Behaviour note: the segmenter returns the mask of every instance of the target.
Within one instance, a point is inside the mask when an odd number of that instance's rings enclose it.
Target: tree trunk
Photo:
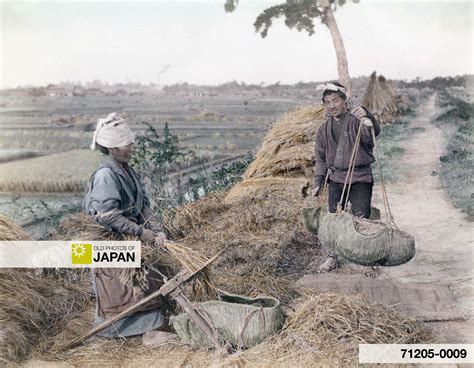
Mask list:
[[[348,97],[352,96],[352,87],[350,78],[346,53],[344,43],[336,22],[329,0],[321,0],[320,4],[321,4],[324,14],[322,18],[322,22],[328,27],[331,34],[334,46],[336,53],[338,68],[338,74],[340,83],[346,87],[347,91]]]

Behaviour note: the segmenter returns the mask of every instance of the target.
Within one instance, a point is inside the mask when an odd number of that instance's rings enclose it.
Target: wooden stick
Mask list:
[[[179,286],[188,281],[216,260],[218,256],[223,252],[221,251],[205,263],[200,269],[193,273],[183,270],[171,279],[167,281],[161,286],[159,290],[149,295],[135,304],[129,307],[117,315],[106,320],[82,336],[75,339],[58,350],[63,351],[77,346],[81,343],[119,320],[132,314],[140,309],[150,301],[159,296],[167,296]]]
[[[189,301],[182,293],[178,287],[171,295],[172,299],[188,314],[190,319],[202,330],[210,342],[212,342],[215,347],[221,354],[226,355],[230,353],[230,346],[226,344],[222,346],[219,340],[219,335],[215,327],[206,321],[202,316],[192,305]]]

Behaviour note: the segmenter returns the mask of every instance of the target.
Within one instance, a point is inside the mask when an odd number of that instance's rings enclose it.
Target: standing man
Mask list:
[[[342,194],[353,150],[355,146],[357,133],[361,122],[362,124],[359,147],[354,163],[354,170],[349,193],[345,195],[342,201],[342,209],[348,194],[352,212],[355,216],[366,218],[370,217],[373,180],[371,165],[375,160],[373,154],[373,145],[371,129],[375,130],[375,136],[380,135],[380,127],[371,113],[361,106],[348,111],[346,90],[344,86],[337,82],[322,85],[323,93],[322,98],[328,117],[318,130],[315,148],[315,167],[314,186],[310,193],[314,196],[318,196],[323,188],[327,174],[328,176],[328,208],[330,213],[335,213]],[[337,254],[329,252],[328,256],[318,268],[318,272],[322,273],[331,271],[337,267]]]

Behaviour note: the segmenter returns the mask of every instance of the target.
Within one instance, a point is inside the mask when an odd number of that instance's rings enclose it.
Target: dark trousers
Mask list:
[[[369,218],[371,210],[371,203],[373,183],[352,183],[350,188],[349,199],[351,206],[352,213],[356,216],[364,218]],[[328,205],[330,213],[335,213],[343,191],[344,184],[330,181],[328,187]],[[343,210],[347,195],[347,187],[342,203]]]

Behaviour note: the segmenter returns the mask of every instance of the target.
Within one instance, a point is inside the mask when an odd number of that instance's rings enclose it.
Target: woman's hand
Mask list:
[[[140,237],[140,239],[144,241],[145,242],[149,243],[153,243],[155,239],[155,235],[152,230],[147,229],[143,229],[143,231]]]
[[[159,247],[160,247],[164,245],[165,240],[167,240],[166,234],[162,232],[158,232],[160,233],[155,233],[155,240],[154,238],[155,244]]]

